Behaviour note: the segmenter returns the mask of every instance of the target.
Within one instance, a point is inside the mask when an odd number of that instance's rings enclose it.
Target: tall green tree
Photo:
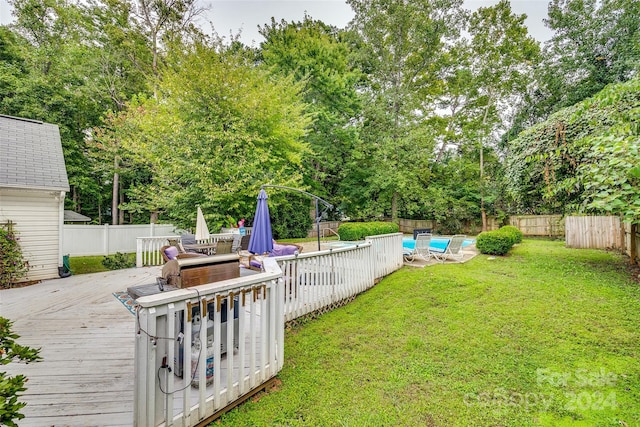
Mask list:
[[[172,60],[158,87],[158,100],[150,99],[132,103],[127,110],[112,118],[105,132],[106,146],[112,146],[116,140],[132,167],[146,169],[149,179],[140,181],[126,191],[130,200],[121,207],[125,210],[150,213],[161,212],[162,218],[184,227],[192,227],[195,223],[195,206],[200,205],[210,221],[220,224],[227,215],[250,218],[255,208],[255,198],[262,183],[301,186],[301,159],[307,147],[303,141],[311,120],[305,113],[305,106],[300,97],[302,86],[291,78],[273,78],[264,67],[256,67],[240,54],[221,51],[219,46],[196,44]]]
[[[513,14],[508,0],[502,0],[492,7],[480,8],[472,14],[469,27],[471,56],[471,67],[476,95],[475,104],[480,115],[474,118],[477,125],[475,136],[479,144],[480,161],[481,213],[483,231],[487,229],[487,219],[484,192],[487,184],[484,173],[484,146],[491,142],[493,133],[505,128],[507,118],[503,112],[513,108],[523,96],[527,86],[533,75],[533,66],[539,58],[539,45],[528,33],[524,23],[525,15]]]
[[[442,56],[451,40],[457,37],[461,29],[462,1],[456,0],[425,1],[385,0],[348,0],[355,13],[351,29],[360,37],[361,65],[367,76],[367,89],[363,92],[364,102],[362,142],[355,150],[348,186],[350,199],[360,206],[361,216],[379,216],[385,214],[397,219],[400,199],[422,189],[428,179],[428,161],[434,149],[435,141],[433,137],[434,97],[439,91],[438,76]],[[418,183],[417,176],[424,182]]]
[[[597,93],[610,83],[623,82],[637,75],[640,67],[640,4],[637,0],[554,0],[549,3],[549,16],[545,23],[554,32],[551,40],[545,43],[542,60],[536,70],[536,75],[532,82],[525,102],[519,111],[512,129],[506,137],[512,140],[523,129],[546,119],[553,113],[561,109],[575,104]]]
[[[637,78],[624,83],[610,85],[593,97],[553,114],[547,120],[525,130],[517,138],[510,142],[510,153],[506,163],[509,188],[521,211],[536,213],[560,212],[565,213],[586,212],[622,214],[628,221],[637,222],[640,204],[637,191],[639,165],[637,156],[639,140],[637,123],[640,100],[639,80]]]
[[[39,1],[33,0],[16,0],[11,2],[15,18],[10,28],[15,35],[13,46],[19,50],[23,72],[10,93],[1,100],[2,113],[55,123],[60,127],[63,150],[71,187],[71,198],[67,200],[67,207],[93,215],[93,201],[100,190],[86,174],[90,169],[84,155],[85,151],[84,141],[85,131],[97,123],[103,110],[109,102],[102,93],[91,91],[87,85],[88,77],[84,66],[86,58],[91,54],[84,42],[85,36],[82,25],[85,16],[77,5],[56,0]]]
[[[273,22],[259,29],[265,40],[261,47],[262,60],[277,74],[286,76],[291,75],[295,80],[303,83],[305,100],[308,107],[308,113],[313,116],[314,120],[307,138],[310,149],[303,159],[305,183],[313,193],[330,200],[336,205],[340,205],[339,194],[340,186],[347,173],[347,163],[358,135],[358,129],[353,119],[359,115],[360,105],[357,89],[361,78],[361,72],[354,68],[350,60],[350,45],[343,40],[343,33],[335,28],[306,16],[302,22]]]

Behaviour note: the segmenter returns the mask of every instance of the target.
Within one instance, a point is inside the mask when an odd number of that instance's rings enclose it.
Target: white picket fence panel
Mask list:
[[[215,283],[138,298],[136,322],[135,359],[134,426],[170,425],[190,427],[208,422],[221,410],[246,396],[277,375],[284,365],[284,322],[315,312],[327,311],[375,285],[382,275],[389,274],[402,266],[402,233],[368,237],[365,242],[337,249],[290,256],[264,259],[264,272]],[[191,315],[193,307],[198,307],[204,318],[211,318],[207,328],[201,327],[197,333],[200,342],[207,343],[207,332],[213,335],[213,344],[210,351],[199,351],[190,345],[194,334]],[[200,367],[208,366],[213,368],[211,382],[207,384],[207,369],[191,370],[196,364]],[[200,387],[192,387],[192,372]],[[213,316],[206,315],[212,309]]]
[[[168,224],[151,224],[140,225],[87,225],[67,224],[63,225],[63,254],[73,256],[86,256],[111,255],[117,252],[126,253],[135,253],[137,248],[136,237],[158,236],[175,234],[175,226]]]

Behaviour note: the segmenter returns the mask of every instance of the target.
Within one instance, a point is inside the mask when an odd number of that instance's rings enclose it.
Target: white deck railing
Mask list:
[[[160,253],[160,248],[165,245],[169,244],[169,239],[181,240],[181,236],[177,235],[172,236],[142,237],[137,237],[136,258],[136,267],[163,265],[163,259]],[[210,234],[209,239],[198,241],[198,243],[206,243],[213,244],[222,239],[235,239],[239,241],[239,235],[234,233],[220,233],[216,234]]]
[[[272,378],[282,369],[284,353],[284,323],[313,312],[327,310],[374,286],[378,279],[402,267],[402,234],[367,237],[365,242],[353,246],[301,255],[264,259],[265,272],[230,280],[140,298],[136,328],[134,426],[174,425],[190,427],[210,418],[217,412],[256,389]],[[195,337],[205,344],[208,336],[221,345],[212,345],[211,349],[200,351],[188,344]],[[194,309],[210,320],[194,334]],[[196,388],[191,385],[192,368],[196,363],[209,369],[198,369],[195,381],[203,386]],[[212,382],[207,385],[207,374]]]
[[[266,260],[266,273],[139,298],[138,303],[135,360],[134,426],[155,426],[159,425],[194,426],[275,376],[281,370],[283,363],[284,324],[282,306],[284,297],[280,270],[275,260]],[[207,343],[209,334],[220,345],[204,346],[202,352],[190,345],[194,336],[202,343]],[[192,318],[194,308],[207,320],[195,335]],[[192,382],[192,375],[196,373],[192,368],[201,366]],[[201,385],[197,389],[191,382]]]

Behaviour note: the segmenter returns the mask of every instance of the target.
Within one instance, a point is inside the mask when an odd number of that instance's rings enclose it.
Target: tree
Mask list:
[[[335,205],[339,205],[338,197],[341,183],[347,172],[347,163],[358,134],[353,119],[360,111],[359,99],[356,90],[362,74],[350,63],[350,47],[342,38],[342,33],[335,28],[305,16],[303,22],[277,23],[273,20],[269,26],[265,26],[259,29],[266,41],[261,45],[262,60],[278,75],[291,76],[304,85],[304,98],[308,107],[308,113],[315,118],[307,138],[310,148],[303,159],[304,169],[304,180],[314,194],[333,201]]]
[[[424,188],[413,178],[422,175],[422,180],[428,180],[424,173],[426,164],[434,149],[435,139],[431,136],[434,124],[434,94],[439,91],[438,76],[442,56],[449,40],[457,36],[460,29],[461,7],[462,2],[458,0],[426,1],[378,0],[372,1],[348,0],[355,13],[352,28],[359,38],[361,65],[367,76],[367,88],[364,92],[363,126],[361,144],[356,148],[351,168],[352,174],[346,182],[351,200],[360,206],[362,216],[379,216],[387,213],[397,219],[400,199]]]
[[[552,0],[549,5],[549,18],[544,22],[554,33],[553,37],[546,43],[543,52],[543,59],[538,66],[525,101],[516,118],[513,129],[507,134],[507,139],[514,139],[521,130],[548,118],[552,113],[575,104],[597,93],[610,83],[623,82],[637,75],[640,65],[640,3],[635,0]]]
[[[252,65],[239,53],[220,52],[221,47],[196,44],[193,48],[184,50],[168,63],[177,65],[167,68],[158,88],[158,99],[143,99],[131,104],[128,109],[110,121],[110,129],[105,129],[106,138],[118,143],[124,159],[135,168],[147,170],[147,180],[137,182],[127,190],[129,201],[120,207],[128,211],[147,212],[163,212],[165,218],[182,227],[191,227],[195,222],[195,206],[200,205],[210,221],[221,224],[226,216],[251,217],[255,208],[255,197],[261,184],[268,183],[299,185],[301,181],[301,159],[306,147],[303,141],[311,119],[303,112],[306,107],[300,98],[301,85],[290,78],[277,79],[269,75],[266,69]],[[111,147],[111,142],[99,137],[97,141]]]
[[[501,113],[517,102],[519,96],[525,92],[525,88],[532,76],[532,67],[539,54],[539,48],[537,42],[527,34],[527,30],[524,24],[525,15],[513,14],[508,0],[502,0],[493,7],[480,8],[472,15],[469,28],[472,56],[471,67],[477,94],[476,105],[481,116],[477,117],[477,137],[480,147],[480,173],[481,191],[486,187],[484,172],[484,147],[493,132],[505,123],[505,118]],[[486,208],[484,194],[481,194],[480,206],[482,219],[482,230],[486,232],[487,226]]]
[[[640,202],[636,192],[638,165],[636,154],[638,147],[638,131],[637,122],[640,99],[639,80],[634,79],[626,83],[608,86],[595,96],[551,115],[548,119],[524,131],[510,143],[510,153],[506,165],[509,190],[522,211],[534,213],[563,212],[581,212],[611,213],[624,216],[627,221],[637,222]]]
[[[136,12],[137,19],[149,41],[152,57],[151,67],[155,78],[160,78],[159,62],[162,47],[172,43],[180,44],[186,41],[184,37],[193,36],[201,40],[201,32],[194,26],[194,21],[205,9],[198,7],[195,0],[139,0],[133,7]]]

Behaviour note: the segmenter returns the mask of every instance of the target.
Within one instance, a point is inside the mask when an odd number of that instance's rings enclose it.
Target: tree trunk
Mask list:
[[[485,206],[484,193],[484,168],[483,147],[481,141],[480,152],[480,184],[481,206],[482,230],[483,232],[487,231],[487,219]]]
[[[118,215],[118,203],[119,175],[117,171],[118,169],[118,161],[115,157],[114,162],[115,170],[113,178],[112,195],[112,210],[111,214],[112,218],[112,225],[117,225]]]
[[[480,186],[481,206],[482,228],[482,232],[487,231],[487,220],[484,199],[484,166],[483,143],[483,138],[480,138]],[[490,92],[489,95],[482,122],[483,128],[486,123],[490,106],[492,101],[492,95]]]
[[[395,222],[397,221],[398,213],[398,192],[394,191],[392,198],[392,208],[391,206],[392,221]]]
[[[124,214],[125,214],[124,210],[120,209],[119,208],[118,215],[119,220],[118,223],[122,226],[125,222]],[[120,184],[119,189],[119,201],[120,205],[124,203],[124,195]]]
[[[156,224],[158,220],[158,215],[159,217],[158,211],[152,211],[150,217],[150,223]]]

